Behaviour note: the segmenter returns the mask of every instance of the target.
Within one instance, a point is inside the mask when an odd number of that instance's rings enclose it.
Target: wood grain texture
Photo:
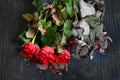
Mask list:
[[[85,59],[77,61],[72,59],[70,64],[69,67],[69,71],[67,72],[62,76],[57,75],[50,72],[46,72],[40,73],[31,65],[29,66],[24,63],[23,58],[20,57],[18,53],[19,53],[19,47],[20,47],[17,43],[17,36],[21,33],[24,28],[25,24],[26,25],[25,21],[21,16],[23,13],[32,12],[34,11],[34,7],[31,4],[32,0],[0,0],[0,80],[120,80],[120,35],[119,37],[120,31],[120,6],[120,0],[106,0],[105,3],[105,18],[104,20],[105,28],[110,36],[113,40],[113,42],[109,51],[104,55],[103,55],[96,53],[94,58],[93,60],[87,59]]]

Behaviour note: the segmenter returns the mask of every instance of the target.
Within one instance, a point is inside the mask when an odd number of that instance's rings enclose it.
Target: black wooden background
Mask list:
[[[113,40],[113,42],[109,51],[104,55],[103,55],[96,53],[96,54],[93,60],[88,59],[84,59],[79,61],[73,60],[71,60],[71,64],[69,66],[69,71],[64,73],[64,75],[62,76],[57,75],[50,72],[39,73],[33,66],[30,66],[26,65],[22,58],[19,55],[19,47],[16,41],[18,36],[22,31],[24,28],[25,24],[26,24],[24,19],[22,18],[22,14],[25,13],[29,12],[33,12],[34,10],[33,6],[31,4],[32,0],[0,0],[0,80],[120,80],[120,35],[119,37],[120,31],[120,0],[106,0],[105,3],[105,17],[104,22],[106,27],[105,27],[108,33]]]

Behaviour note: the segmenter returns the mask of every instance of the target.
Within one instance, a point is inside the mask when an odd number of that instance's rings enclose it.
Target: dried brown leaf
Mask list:
[[[38,27],[39,25],[38,30],[40,30],[42,36],[43,35],[46,33],[46,29],[45,31],[44,26],[41,26],[39,22],[38,25]]]
[[[89,48],[87,45],[85,45],[81,47],[79,54],[80,57],[85,56],[89,55],[88,54]]]
[[[58,26],[61,22],[61,19],[58,12],[56,10],[53,5],[49,5],[44,8],[45,9],[50,9],[50,11],[52,15],[52,17],[55,21]]]
[[[26,37],[29,38],[33,38],[35,34],[35,31],[34,30],[29,28],[27,32],[26,33]]]
[[[33,20],[34,20],[34,16],[32,14],[28,13],[24,14],[23,13],[23,18],[27,21],[29,22]]]
[[[38,12],[34,12],[33,14],[34,18],[34,21],[38,21],[39,17]]]
[[[55,21],[57,25],[60,25],[61,21],[61,19],[58,13],[56,12],[52,14],[52,17]]]

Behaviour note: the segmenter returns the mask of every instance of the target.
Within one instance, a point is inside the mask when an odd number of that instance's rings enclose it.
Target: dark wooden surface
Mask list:
[[[105,20],[104,18],[105,26],[107,27],[105,27],[108,33],[113,40],[113,42],[109,51],[104,55],[98,54],[96,53],[95,57],[93,60],[87,59],[81,60],[79,61],[71,60],[71,64],[69,66],[69,71],[67,72],[62,76],[57,75],[50,72],[39,73],[33,66],[28,66],[24,63],[23,59],[19,56],[19,47],[17,43],[16,44],[17,37],[22,31],[23,30],[26,23],[25,22],[21,15],[24,13],[28,12],[32,12],[35,10],[34,9],[31,4],[32,0],[0,0],[0,80],[120,80],[120,35],[119,37],[120,31],[120,0],[106,0],[105,3],[105,11],[106,9],[105,16]]]

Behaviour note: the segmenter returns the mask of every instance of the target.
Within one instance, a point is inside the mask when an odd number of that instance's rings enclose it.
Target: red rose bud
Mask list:
[[[63,64],[68,64],[70,61],[70,52],[69,54],[68,50],[64,50],[63,52],[59,54],[56,60],[56,63],[60,65],[62,64],[65,65]]]
[[[40,50],[39,59],[40,63],[43,65],[48,65],[49,63],[53,63],[55,61],[56,57],[54,53],[54,48],[53,47],[45,46]]]
[[[40,49],[37,45],[30,43],[26,43],[25,45],[24,43],[24,47],[23,45],[21,52],[20,50],[20,55],[25,58],[30,59],[34,59],[32,58],[36,56],[34,55],[37,55],[39,53]]]

